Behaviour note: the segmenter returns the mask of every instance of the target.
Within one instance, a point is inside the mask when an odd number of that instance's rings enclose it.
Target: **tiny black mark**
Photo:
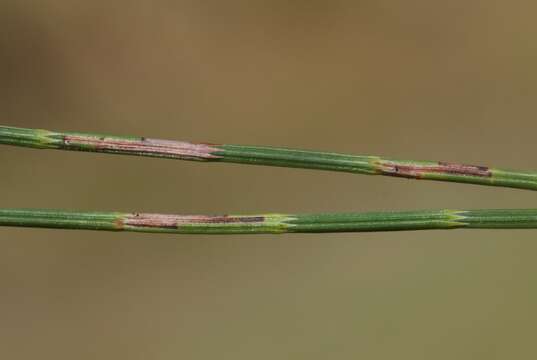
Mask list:
[[[264,221],[264,217],[260,216],[256,217],[249,217],[243,218],[242,217],[241,222],[262,222]]]
[[[225,215],[224,216],[220,216],[208,217],[194,220],[191,222],[198,223],[211,223],[215,224],[224,223],[250,223],[263,222],[265,218],[261,216],[245,217],[232,217]]]

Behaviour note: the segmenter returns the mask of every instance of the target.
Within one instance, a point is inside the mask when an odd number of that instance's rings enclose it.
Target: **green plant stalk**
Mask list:
[[[0,209],[0,226],[116,231],[126,231],[156,233],[201,234],[259,234],[304,233],[366,232],[465,228],[474,229],[537,229],[537,209],[501,210],[449,210],[390,212],[288,215],[282,214],[208,216],[204,215],[176,215],[110,212],[79,212],[27,209]]]
[[[190,160],[220,162],[327,170],[372,175],[382,175],[416,179],[423,179],[537,190],[537,172],[525,172],[504,170],[480,166],[428,161],[399,160],[373,156],[350,155],[334,153],[271,147],[194,143],[127,136],[116,136],[86,133],[62,132],[34,129],[28,129],[0,126],[0,144],[20,146],[42,149],[50,149],[84,151]]]

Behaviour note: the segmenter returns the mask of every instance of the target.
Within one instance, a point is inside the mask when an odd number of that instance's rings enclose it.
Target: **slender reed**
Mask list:
[[[281,214],[208,216],[204,215],[174,215],[112,212],[76,212],[49,210],[21,209],[0,209],[0,226],[9,226],[90,230],[147,232],[156,233],[205,234],[256,234],[348,232],[361,232],[468,228],[489,229],[537,229],[537,209],[465,210],[445,210],[398,212],[347,213],[333,214],[307,214],[291,215]]]
[[[0,144],[4,144],[34,148],[84,151],[190,160],[221,162],[327,170],[372,175],[382,175],[416,179],[423,179],[537,190],[537,172],[523,172],[503,170],[482,166],[426,161],[398,160],[372,156],[350,155],[334,153],[271,147],[247,146],[223,144],[205,144],[153,139],[140,137],[117,136],[71,132],[58,132],[35,129],[28,129],[0,126]]]

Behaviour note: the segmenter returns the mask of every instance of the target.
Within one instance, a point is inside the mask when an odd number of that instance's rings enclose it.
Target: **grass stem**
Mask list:
[[[399,160],[374,156],[354,155],[273,147],[193,143],[128,136],[118,136],[70,132],[58,132],[35,129],[28,129],[0,126],[0,144],[19,146],[42,149],[72,150],[176,159],[275,166],[337,171],[371,175],[381,175],[417,179],[423,179],[515,188],[537,190],[537,172],[527,172],[503,170],[484,166],[468,165],[443,162]]]
[[[0,209],[0,226],[116,231],[125,231],[159,233],[200,234],[256,234],[305,233],[364,232],[467,228],[472,229],[537,229],[537,209],[465,210],[444,210],[422,211],[319,214],[302,214],[224,215],[218,216],[196,215],[176,215],[110,212],[80,212],[26,209]]]

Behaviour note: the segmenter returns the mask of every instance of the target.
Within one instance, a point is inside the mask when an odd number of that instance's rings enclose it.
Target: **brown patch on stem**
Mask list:
[[[109,152],[153,156],[158,157],[158,156],[193,160],[221,158],[213,153],[220,151],[216,146],[205,144],[196,144],[187,142],[166,140],[144,138],[134,139],[111,138],[86,135],[64,135],[63,142],[66,148],[87,148],[90,150],[100,152]]]
[[[226,215],[220,216],[192,215],[176,215],[154,214],[131,214],[126,216],[123,222],[124,226],[155,228],[177,229],[184,225],[198,225],[207,224],[213,225],[215,224],[246,223],[250,224],[255,223],[263,223],[265,219],[263,216],[230,216]]]
[[[121,230],[125,229],[124,228],[124,220],[121,216],[114,221],[114,225],[116,229]]]
[[[482,177],[491,177],[492,173],[488,167],[472,165],[459,164],[443,162],[438,162],[437,164],[429,165],[411,164],[392,161],[383,161],[378,164],[380,165],[379,170],[381,174],[392,176],[419,179],[424,177],[424,175],[433,173],[451,175]]]

